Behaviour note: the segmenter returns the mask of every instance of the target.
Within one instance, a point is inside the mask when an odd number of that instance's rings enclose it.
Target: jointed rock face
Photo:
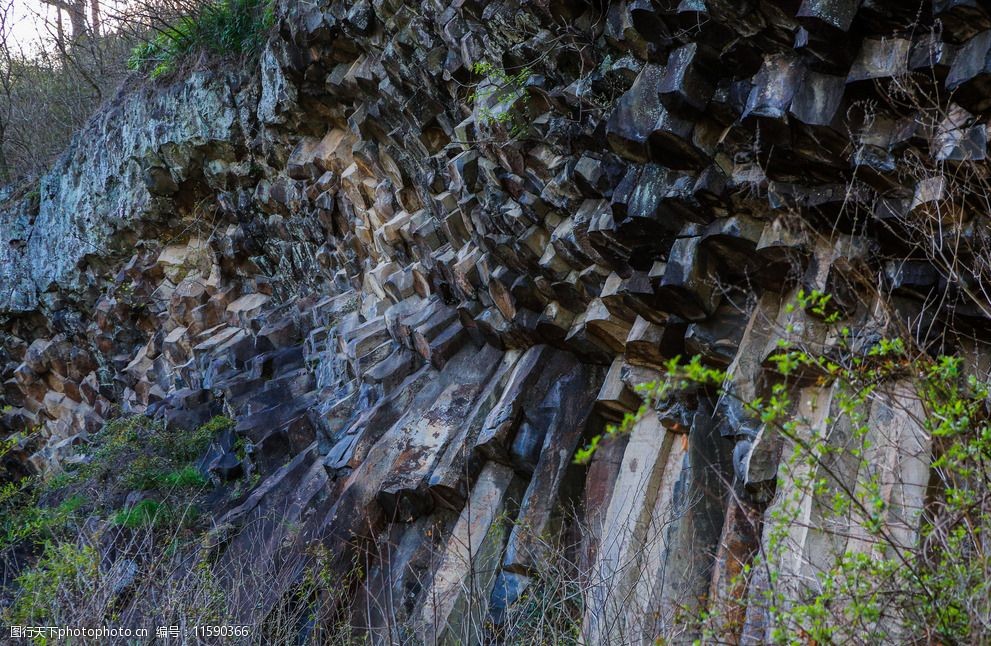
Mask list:
[[[87,440],[117,408],[192,428],[222,411],[234,418],[262,483],[235,507],[217,510],[219,526],[256,528],[266,540],[230,539],[217,562],[263,564],[235,604],[238,622],[256,621],[280,602],[316,541],[328,547],[342,581],[359,558],[364,576],[346,602],[379,642],[399,639],[387,617],[399,618],[418,642],[477,640],[478,616],[493,622],[532,585],[550,543],[565,546],[585,581],[583,629],[587,643],[631,643],[663,635],[675,641],[697,637],[701,611],[720,615],[713,630],[726,642],[760,643],[769,638],[762,575],[739,578],[775,527],[775,511],[790,494],[785,441],[741,403],[766,395],[775,378],[769,358],[783,338],[828,349],[848,327],[858,348],[901,329],[980,363],[989,304],[982,291],[987,209],[980,206],[988,132],[981,115],[991,107],[991,13],[972,0],[634,0],[615,2],[280,2],[278,30],[254,70],[193,74],[122,94],[90,122],[34,193],[0,209],[0,358],[4,435],[41,425],[6,461],[8,476],[57,469],[87,456]],[[901,381],[884,384],[864,411],[872,434],[870,462],[882,475],[889,533],[911,544],[929,477],[929,441]],[[656,378],[669,358],[696,355],[728,372],[730,398],[702,389],[678,394],[644,416],[629,435],[602,444],[587,468],[572,464],[575,449],[641,403],[633,387]],[[866,541],[854,520],[842,531],[824,526],[823,499],[801,499],[802,523],[784,529],[792,557],[780,564],[780,585],[801,585],[834,540]],[[797,414],[824,428],[838,405],[832,385],[811,375],[794,386]],[[829,293],[838,318],[792,308],[799,290]],[[227,444],[213,456],[212,473],[232,479],[249,467]],[[837,467],[857,483],[857,464]]]

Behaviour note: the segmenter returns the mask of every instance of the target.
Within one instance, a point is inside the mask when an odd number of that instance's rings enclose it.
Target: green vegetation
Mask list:
[[[144,71],[154,78],[173,72],[194,54],[200,52],[208,52],[218,56],[250,55],[259,52],[274,22],[274,3],[270,0],[220,0],[205,5],[194,13],[183,17],[161,31],[148,41],[134,48],[128,62],[130,69]]]
[[[103,483],[103,490],[109,484],[111,489],[144,490],[179,488],[197,488],[209,483],[196,469],[192,462],[200,458],[218,434],[233,425],[233,420],[219,415],[191,432],[180,429],[166,429],[163,424],[138,416],[112,420],[92,438],[93,450],[89,462],[79,465],[70,465],[67,470],[44,483],[45,491],[57,491],[92,479]]]
[[[64,599],[71,599],[86,594],[88,582],[96,578],[99,567],[99,553],[90,545],[79,545],[70,541],[48,543],[36,566],[22,573],[17,579],[19,593],[4,618],[7,623],[18,625],[35,625],[49,623],[52,619],[50,609],[52,604]]]
[[[525,67],[515,74],[510,74],[488,62],[476,62],[470,67],[473,73],[484,78],[467,98],[467,102],[474,105],[479,118],[479,126],[502,127],[512,139],[524,135],[529,127],[528,109],[530,97],[526,87],[533,75],[532,68]]]
[[[202,455],[219,432],[233,425],[233,421],[224,417],[216,417],[193,431],[167,430],[162,424],[137,416],[113,420],[92,437],[90,460],[84,464],[70,465],[61,473],[47,480],[25,478],[0,485],[0,552],[19,545],[39,544],[56,539],[91,514],[99,515],[112,508],[116,500],[132,490],[152,492],[174,506],[187,502],[209,486],[209,480],[200,473],[193,462]],[[153,501],[147,499],[126,514],[118,515],[120,525],[130,527],[148,511]],[[14,447],[17,438],[10,438],[0,445],[0,455]],[[174,520],[184,515],[160,514],[163,520]]]
[[[926,643],[982,643],[991,630],[991,560],[986,537],[991,531],[991,447],[990,384],[967,372],[961,357],[929,356],[900,338],[878,338],[865,347],[841,322],[828,294],[799,292],[795,303],[785,309],[794,317],[807,311],[837,330],[839,340],[829,349],[806,347],[782,338],[769,361],[777,377],[766,396],[742,403],[763,425],[763,434],[777,434],[784,445],[774,498],[769,507],[762,546],[729,587],[750,591],[742,598],[729,601],[728,616],[739,616],[744,607],[762,606],[768,614],[775,644],[817,644],[874,641],[878,643],[904,642],[908,636]],[[900,406],[905,416],[916,419],[933,448],[924,508],[897,501],[877,464],[880,456],[911,440],[886,438],[867,411],[879,405],[889,419]],[[576,462],[588,462],[604,439],[629,431],[653,406],[689,389],[708,389],[719,396],[732,397],[724,372],[704,366],[699,356],[685,362],[677,358],[668,363],[663,378],[640,387],[645,404],[576,453]],[[816,564],[801,572],[795,570],[795,528],[808,525],[809,504],[820,517],[813,530],[825,536],[817,545]],[[703,613],[699,620],[704,629],[702,643],[719,642],[720,634],[705,626],[727,625],[714,614]],[[804,409],[820,410],[819,419],[810,419]],[[789,321],[784,331],[789,335],[797,328]]]
[[[216,417],[193,431],[171,429],[144,417],[116,419],[92,436],[88,462],[48,482],[29,478],[0,487],[0,518],[6,537],[0,551],[10,581],[8,601],[0,610],[0,622],[24,625],[98,625],[108,621],[130,626],[152,618],[168,625],[215,625],[231,616],[233,593],[271,577],[270,562],[217,563],[213,534],[223,536],[221,544],[231,540],[232,526],[212,527],[201,521],[200,509],[215,505],[219,491],[211,490],[195,464],[220,433],[234,425],[229,418]],[[307,548],[314,565],[297,580],[279,582],[288,592],[284,601],[251,630],[265,643],[299,643],[300,627],[315,621],[321,625],[319,640],[306,643],[355,644],[348,618],[337,616],[335,599],[348,593],[354,580],[343,583],[333,567],[334,556],[317,544]],[[236,487],[240,492],[259,483],[257,472]],[[246,540],[264,540],[249,533]]]
[[[18,550],[40,555],[32,567],[19,566],[20,572],[16,579],[18,602],[11,611],[11,617],[33,616],[37,619],[48,615],[35,614],[36,601],[49,592],[43,584],[47,577],[55,585],[60,585],[58,577],[75,580],[73,572],[82,568],[90,553],[77,544],[84,522],[94,518],[102,522],[102,526],[134,531],[138,530],[161,531],[174,535],[195,527],[200,516],[197,502],[211,485],[195,465],[219,433],[233,425],[232,419],[217,416],[195,430],[168,429],[163,424],[141,416],[114,419],[90,438],[89,460],[80,464],[69,464],[62,473],[49,479],[25,478],[0,485],[0,558],[8,559]],[[146,492],[145,497],[130,507],[120,508],[121,501],[136,490]],[[16,438],[9,438],[0,445],[0,455],[16,446]]]
[[[0,518],[0,549],[26,541],[39,542],[52,539],[62,533],[65,528],[82,519],[82,511],[89,501],[84,495],[78,494],[70,496],[54,507],[44,507],[36,504],[36,498],[28,489],[22,489],[20,493],[24,498],[18,501],[17,514],[5,513]]]
[[[160,486],[168,488],[190,488],[195,489],[207,486],[209,482],[193,465],[188,465],[180,469],[171,471],[165,474],[160,481]]]
[[[144,499],[129,508],[119,510],[112,518],[112,524],[132,529],[148,527],[165,528],[171,530],[179,528],[189,528],[195,525],[200,516],[200,510],[195,504],[189,504],[182,508],[172,502],[160,502],[153,499]]]
[[[119,511],[113,518],[114,524],[134,529],[162,522],[167,515],[166,511],[160,503],[151,499],[144,499],[129,509]]]
[[[216,436],[223,431],[233,427],[234,421],[224,416],[216,416],[185,437],[182,442],[177,444],[166,440],[166,444],[161,448],[171,452],[172,457],[177,460],[191,460],[197,458],[205,451]]]

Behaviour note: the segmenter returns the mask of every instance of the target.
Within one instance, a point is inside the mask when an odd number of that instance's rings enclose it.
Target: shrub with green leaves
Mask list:
[[[767,360],[772,375],[764,396],[740,403],[764,425],[761,432],[778,436],[783,444],[774,498],[765,514],[761,547],[730,586],[749,591],[723,608],[709,608],[699,619],[705,644],[721,640],[719,611],[730,617],[758,606],[766,613],[771,641],[783,644],[868,643],[986,643],[991,637],[991,556],[987,542],[991,528],[991,383],[969,372],[960,356],[930,356],[903,338],[874,338],[865,343],[843,324],[827,293],[801,291],[786,311],[791,317],[808,312],[837,331],[830,347],[809,347],[792,338],[797,327],[787,321],[776,349]],[[894,419],[892,410],[902,408],[901,426],[911,423],[920,446],[932,444],[923,506],[894,509],[890,488],[906,483],[884,482],[878,460],[879,423],[866,412],[880,404],[883,419]],[[734,397],[733,389],[724,386],[726,375],[697,358],[671,360],[658,381],[641,386],[644,405],[577,452],[576,462],[587,463],[604,439],[628,432],[654,405],[688,388],[706,389],[719,397]],[[810,558],[797,547],[793,534],[798,526],[822,534],[815,559],[797,572],[797,560]],[[893,445],[896,460],[908,460],[900,451],[912,449]],[[804,410],[820,410],[820,417],[809,417]],[[819,518],[809,519],[810,504]],[[814,401],[817,391],[826,401]]]
[[[97,577],[99,565],[99,554],[93,547],[68,541],[47,544],[43,554],[37,565],[18,576],[16,582],[19,592],[14,603],[5,614],[4,619],[12,624],[40,625],[51,621],[51,607],[86,593],[88,588]]]
[[[274,23],[274,4],[272,0],[221,0],[205,4],[194,13],[180,18],[170,25],[162,29],[149,40],[134,48],[127,65],[133,70],[147,72],[152,79],[173,72],[194,54],[204,52],[223,57],[255,54],[260,51]]]
[[[210,486],[210,481],[200,472],[195,463],[205,452],[219,433],[233,425],[233,420],[219,416],[192,430],[170,427],[142,416],[112,419],[100,432],[91,435],[88,459],[85,463],[68,465],[66,470],[51,478],[29,477],[0,485],[0,557],[8,550],[22,546],[39,546],[67,535],[90,515],[109,517],[118,526],[133,528],[157,524],[163,521],[188,523],[195,515],[176,513],[175,509],[191,509]],[[132,509],[113,511],[127,494],[136,491],[148,492],[148,497]]]
[[[483,78],[466,99],[468,103],[474,105],[478,116],[478,125],[486,127],[500,127],[512,138],[522,137],[526,133],[530,126],[527,114],[530,98],[527,86],[533,76],[533,70],[529,67],[525,67],[512,74],[488,62],[480,61],[470,65],[471,72]]]

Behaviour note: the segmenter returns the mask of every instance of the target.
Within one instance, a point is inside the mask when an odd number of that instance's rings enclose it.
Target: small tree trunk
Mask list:
[[[66,5],[69,13],[72,30],[72,42],[75,43],[86,33],[86,0],[72,0],[71,4]]]
[[[11,175],[9,166],[4,148],[6,127],[0,126],[0,185],[5,185],[9,183],[11,178]]]
[[[91,0],[91,30],[94,37],[98,37],[100,34],[100,11],[99,0]]]
[[[61,54],[65,52],[65,37],[62,19],[62,12],[59,6],[55,5],[56,14],[56,18],[58,49]]]

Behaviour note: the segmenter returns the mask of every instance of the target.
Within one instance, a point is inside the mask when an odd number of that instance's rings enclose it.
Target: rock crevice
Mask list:
[[[779,381],[772,358],[782,339],[830,351],[847,328],[860,351],[906,328],[920,345],[983,356],[988,307],[981,295],[981,227],[987,216],[957,170],[987,156],[988,31],[990,16],[974,2],[822,2],[425,2],[365,2],[277,3],[278,27],[254,68],[235,73],[205,72],[124,92],[92,119],[32,195],[0,205],[0,360],[4,435],[35,428],[6,459],[9,474],[56,471],[87,458],[89,437],[113,414],[140,414],[192,428],[223,411],[249,451],[221,450],[202,466],[220,479],[261,474],[251,494],[217,519],[232,532],[217,561],[263,563],[232,605],[238,622],[261,622],[298,580],[315,542],[330,548],[330,570],[344,581],[360,558],[364,579],[335,612],[348,614],[377,641],[486,641],[525,591],[536,589],[549,552],[565,552],[586,587],[580,624],[588,644],[697,639],[705,611],[722,641],[759,644],[771,638],[761,576],[739,577],[775,531],[775,509],[792,494],[788,442],[744,406]],[[871,460],[900,484],[885,490],[891,533],[912,542],[928,474],[929,447],[902,383],[887,390],[864,411],[878,437]],[[648,409],[627,437],[604,443],[587,467],[572,463],[577,448],[642,404],[636,386],[660,378],[671,358],[693,356],[728,373],[726,390],[686,389]],[[802,500],[804,525],[790,529],[780,585],[802,585],[834,536],[814,497]],[[839,405],[827,381],[811,371],[792,384],[798,415],[821,432]],[[793,305],[812,291],[832,295],[829,313]],[[863,548],[851,518],[850,549]],[[964,267],[942,264],[951,247]],[[855,485],[860,476],[850,464],[839,466]]]

